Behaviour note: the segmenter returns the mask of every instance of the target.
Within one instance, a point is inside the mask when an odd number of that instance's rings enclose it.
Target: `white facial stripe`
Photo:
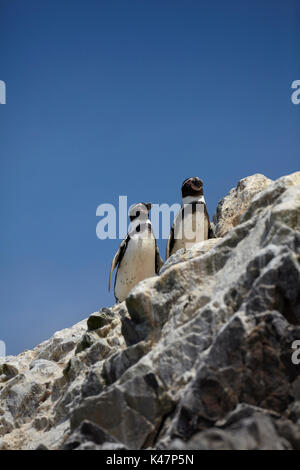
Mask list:
[[[186,196],[182,198],[182,201],[183,205],[188,204],[195,202],[201,202],[205,203],[205,199],[203,195],[201,196]]]

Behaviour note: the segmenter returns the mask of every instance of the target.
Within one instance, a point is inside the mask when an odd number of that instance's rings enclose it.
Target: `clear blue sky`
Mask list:
[[[118,240],[99,241],[96,237],[96,207],[103,202],[117,203],[119,195],[128,195],[128,201],[179,202],[181,181],[196,174],[204,180],[209,213],[213,216],[217,203],[240,178],[258,172],[274,179],[299,169],[300,143],[300,107],[291,103],[291,82],[300,78],[300,0],[127,0],[13,0],[0,0],[0,79],[7,83],[7,105],[0,105],[0,183],[1,199],[0,266],[0,339],[6,340],[9,355],[33,347],[57,330],[74,324],[101,307],[113,304],[113,295],[107,292],[109,265],[119,244]],[[166,241],[160,241],[159,245],[164,255]]]

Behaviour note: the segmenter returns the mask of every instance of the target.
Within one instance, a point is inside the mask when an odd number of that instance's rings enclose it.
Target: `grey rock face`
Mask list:
[[[170,267],[181,262],[190,260],[201,255],[206,253],[212,248],[217,245],[221,238],[212,238],[196,244],[190,249],[185,252],[183,248],[179,250],[166,260],[159,273],[162,274]]]
[[[226,427],[225,429],[215,427],[196,434],[186,443],[180,439],[176,439],[170,443],[170,448],[174,450],[265,450],[290,450],[292,447],[288,440],[281,435],[277,433],[275,424],[269,416],[261,413],[256,413],[252,416],[241,419],[235,423]]]
[[[125,302],[92,314],[88,320],[57,334],[47,342],[15,358],[7,358],[0,366],[0,428],[2,448],[37,448],[42,445],[48,448],[105,449],[139,448],[180,449],[298,449],[300,445],[300,366],[292,362],[293,342],[300,339],[300,171],[273,182],[260,174],[243,179],[219,204],[215,218],[215,227],[218,237],[193,246],[191,250],[174,254],[161,269],[160,276],[141,281],[130,293]]]
[[[219,203],[215,214],[213,218],[214,232],[217,237],[222,237],[226,235],[226,233],[238,224],[241,217],[251,204],[251,201],[254,196],[260,193],[268,187],[273,181],[260,174],[254,174],[256,175],[249,176],[239,181],[236,187],[231,189],[228,195],[223,198]]]
[[[107,446],[107,444],[112,444],[116,445],[115,450],[122,450],[126,447],[118,443],[103,431],[100,427],[93,423],[85,419],[76,430],[72,434],[67,440],[62,447],[62,450],[101,450],[103,447],[103,445]]]
[[[101,311],[93,313],[88,319],[87,322],[88,330],[96,330],[105,326],[106,325],[110,324],[111,321],[113,317],[113,312],[107,308],[103,308]]]

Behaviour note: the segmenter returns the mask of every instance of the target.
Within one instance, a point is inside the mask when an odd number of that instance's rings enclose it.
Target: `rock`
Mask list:
[[[40,377],[55,377],[61,373],[61,369],[57,364],[57,363],[43,359],[33,360],[29,365],[29,370],[31,370],[33,375],[34,374]]]
[[[126,343],[127,347],[134,345],[140,341],[142,341],[145,335],[143,328],[139,329],[139,325],[126,316],[125,315],[122,319],[122,326],[121,331]]]
[[[293,343],[300,340],[300,171],[273,182],[259,174],[243,179],[219,204],[215,218],[218,239],[207,240],[184,252],[180,250],[169,259],[161,269],[160,276],[146,279],[134,287],[125,302],[97,312],[73,327],[59,332],[33,350],[0,361],[0,421],[1,449],[35,449],[45,446],[49,449],[73,448],[77,450],[168,449],[300,449],[300,368],[292,362]]]
[[[103,366],[102,375],[107,385],[110,385],[120,378],[124,373],[127,369],[139,361],[151,348],[151,344],[142,341],[121,351],[114,354],[105,362]]]
[[[3,382],[7,380],[9,380],[17,375],[18,375],[19,371],[13,364],[9,364],[3,363],[0,367],[0,378],[2,375],[2,380]]]
[[[285,419],[281,419],[283,420],[280,420],[276,423],[277,433],[287,441],[289,442],[293,450],[300,450],[300,426],[295,424],[289,420]]]
[[[172,266],[181,262],[189,260],[198,256],[200,256],[206,253],[220,242],[221,238],[212,238],[196,244],[190,249],[185,251],[183,248],[179,250],[175,253],[169,257],[162,267],[160,271],[160,275]]]
[[[218,204],[216,212],[213,218],[214,230],[216,237],[223,237],[230,230],[237,225],[242,215],[248,208],[251,204],[251,201],[253,197],[268,187],[273,181],[260,174],[255,174],[239,181],[236,187],[231,189],[228,195],[223,198]]]
[[[239,401],[268,410],[279,414],[284,412],[292,401],[290,393],[289,367],[293,367],[295,375],[299,376],[300,370],[295,365],[288,366],[280,359],[285,348],[284,336],[289,335],[289,324],[281,315],[275,312],[265,313],[258,316],[248,316],[241,311],[234,315],[217,337],[211,348],[203,365],[198,368],[196,375],[186,389],[173,420],[173,424],[168,431],[171,437],[179,437],[185,440],[189,439],[194,433],[204,430],[209,425],[214,426],[239,405]],[[295,330],[300,339],[300,329],[295,326]]]
[[[269,210],[272,205],[272,210],[276,211],[276,207],[283,201],[280,199],[283,195],[283,199],[290,200],[290,203],[294,206],[293,201],[291,198],[291,193],[286,191],[295,187],[295,191],[298,192],[299,188],[300,180],[300,171],[294,173],[290,175],[284,176],[280,178],[271,184],[264,190],[258,193],[253,197],[244,214],[241,218],[241,222],[248,220],[251,218],[257,218],[263,213]],[[296,207],[296,213],[297,211],[297,205]]]
[[[186,443],[180,439],[176,439],[170,443],[170,449],[175,450],[266,450],[287,450],[292,448],[288,441],[281,436],[276,432],[276,428],[271,418],[263,414],[255,413],[254,415],[240,420],[233,425],[229,426],[225,429],[212,428],[196,434]]]
[[[71,327],[56,333],[48,340],[42,343],[33,350],[22,353],[16,357],[9,356],[4,359],[0,359],[0,406],[0,436],[2,436],[1,448],[10,449],[34,449],[43,444],[41,440],[45,441],[45,435],[49,437],[50,449],[58,441],[64,438],[65,426],[58,426],[53,434],[52,425],[53,400],[53,385],[62,375],[63,368],[74,353],[74,349],[85,331],[86,327],[86,320],[83,321]]]
[[[272,418],[278,419],[280,418],[280,414],[272,410],[260,408],[256,406],[251,405],[244,403],[239,403],[235,409],[227,414],[224,419],[218,421],[214,424],[220,428],[226,428],[244,419],[252,417],[259,414],[269,416]]]
[[[85,330],[85,319],[83,321],[75,325],[72,329],[68,331],[64,330],[56,332],[50,340],[43,343],[39,346],[35,359],[42,359],[51,360],[57,362],[64,360],[69,354],[73,352],[74,348],[77,344],[82,335]]]
[[[103,327],[111,322],[113,315],[112,311],[106,308],[104,308],[98,312],[96,312],[91,315],[90,316],[87,321],[88,330],[90,331],[92,330],[96,330]]]
[[[35,450],[39,451],[48,450],[49,450],[44,444],[40,444]]]
[[[67,440],[62,447],[62,450],[74,450],[80,448],[80,446],[83,451],[82,445],[88,443],[90,449],[96,444],[100,445],[108,442],[111,443],[115,443],[117,442],[106,433],[97,425],[85,419],[80,425],[71,435]],[[87,447],[84,449],[87,450]]]
[[[70,413],[70,409],[77,404],[84,398],[101,392],[105,386],[102,370],[104,365],[104,361],[110,358],[115,353],[122,350],[125,346],[125,341],[121,334],[121,317],[126,314],[126,307],[122,304],[117,304],[110,309],[113,319],[107,324],[98,329],[84,333],[77,346],[75,354],[70,360],[64,370],[64,380],[58,379],[55,384],[57,398],[54,408],[54,421],[57,423]],[[82,348],[82,344],[85,344],[87,333],[90,339],[89,344]]]

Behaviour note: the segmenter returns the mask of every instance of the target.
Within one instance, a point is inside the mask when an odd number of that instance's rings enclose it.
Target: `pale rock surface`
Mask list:
[[[218,237],[223,237],[229,230],[237,225],[242,215],[248,208],[253,197],[268,187],[273,181],[260,174],[255,174],[242,179],[238,182],[236,187],[231,189],[227,196],[224,197],[218,204],[213,220],[213,224],[215,235]]]

